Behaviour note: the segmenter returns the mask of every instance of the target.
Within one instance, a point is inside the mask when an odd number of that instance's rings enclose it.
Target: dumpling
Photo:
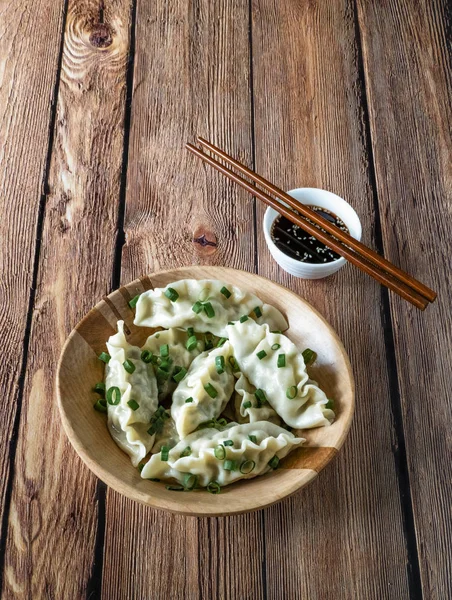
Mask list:
[[[165,287],[147,291],[141,294],[136,305],[136,314],[134,323],[139,326],[168,328],[175,327],[193,327],[200,332],[211,332],[220,337],[225,335],[225,328],[229,322],[239,320],[243,315],[248,315],[268,324],[271,330],[285,330],[288,326],[287,322],[283,315],[275,308],[265,304],[255,295],[241,290],[235,286],[215,280],[201,280],[188,279],[176,281]]]
[[[155,365],[159,395],[159,400],[163,399],[173,392],[177,385],[173,378],[178,367],[188,369],[193,360],[204,350],[204,340],[198,339],[196,345],[189,350],[187,347],[189,336],[186,330],[175,328],[161,331],[149,336],[142,349],[151,352],[159,362]],[[166,365],[164,369],[158,364],[162,362]],[[161,357],[162,351],[165,356]]]
[[[201,424],[212,419],[219,417],[231,396],[234,388],[235,379],[230,366],[229,359],[231,355],[231,346],[227,340],[224,345],[209,352],[204,352],[194,359],[185,377],[178,385],[172,396],[171,414],[175,422],[177,431],[181,439],[185,437],[192,432]]]
[[[235,386],[235,394],[234,403],[235,419],[239,423],[254,423],[260,421],[268,421],[280,426],[281,420],[275,411],[264,398],[255,395],[256,389],[241,372]]]
[[[118,404],[113,405],[107,402],[108,412],[108,425],[111,435],[116,443],[131,457],[133,465],[137,466],[154,445],[154,436],[148,433],[150,421],[158,406],[157,383],[152,364],[147,364],[141,360],[141,351],[138,347],[130,345],[127,341],[124,334],[124,321],[118,321],[118,332],[109,338],[106,346],[111,357],[105,368],[105,382],[108,396],[108,390],[113,387],[119,388],[120,394],[120,400],[113,394],[113,401],[119,400]],[[134,371],[129,373],[124,366],[126,360],[129,369]]]
[[[328,399],[321,389],[309,379],[303,357],[295,345],[284,335],[270,332],[268,325],[259,325],[249,319],[242,323],[238,322],[226,327],[226,334],[229,338],[237,362],[240,369],[254,386],[263,391],[269,403],[288,426],[298,429],[310,428],[329,425],[334,419],[334,412],[326,407]]]
[[[266,421],[239,425],[233,425],[222,431],[215,429],[205,429],[193,433],[181,441],[168,452],[166,461],[162,453],[153,455],[143,469],[140,476],[147,479],[177,480],[187,489],[198,485],[204,488],[214,481],[222,487],[240,479],[250,479],[278,467],[279,461],[295,448],[301,445],[305,440],[273,424]]]

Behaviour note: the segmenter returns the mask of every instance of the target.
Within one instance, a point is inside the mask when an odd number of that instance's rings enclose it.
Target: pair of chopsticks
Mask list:
[[[199,136],[197,140],[201,146],[222,159],[242,174],[250,178],[255,185],[250,183],[209,155],[190,143],[185,144],[188,150],[238,184],[243,188],[310,234],[366,273],[408,301],[421,310],[425,309],[429,302],[433,302],[438,294],[348,234],[338,228],[307,206],[302,204],[270,182],[257,174],[230,156],[224,151]],[[256,184],[261,186],[265,191],[255,187]],[[282,204],[281,200],[288,204],[289,208]],[[276,198],[272,197],[268,193],[273,194]]]

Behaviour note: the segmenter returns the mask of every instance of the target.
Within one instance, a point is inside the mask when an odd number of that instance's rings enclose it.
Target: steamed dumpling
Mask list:
[[[236,360],[241,370],[256,388],[263,390],[269,403],[288,426],[298,429],[310,428],[329,425],[334,418],[334,412],[326,407],[328,399],[322,390],[313,382],[309,380],[302,354],[290,340],[282,334],[270,332],[268,325],[259,325],[249,319],[242,323],[238,322],[226,327],[226,333],[229,338]],[[284,355],[285,365],[278,368],[278,355]]]
[[[280,426],[281,420],[276,411],[272,408],[268,402],[264,402],[255,395],[256,389],[248,380],[244,374],[241,373],[235,385],[235,395],[234,402],[235,420],[239,423],[254,423],[260,421],[268,421]]]
[[[121,393],[120,402],[116,405],[107,404],[108,410],[108,428],[115,442],[131,457],[133,465],[137,466],[154,445],[154,436],[147,433],[150,421],[158,406],[157,385],[152,364],[146,364],[140,359],[141,351],[138,347],[130,345],[127,341],[124,334],[124,321],[118,321],[118,332],[108,339],[107,348],[111,358],[106,365],[106,389],[113,387],[118,387]],[[135,368],[132,374],[127,372],[123,365],[126,360],[130,361]],[[131,401],[131,406],[127,403]]]
[[[215,429],[204,429],[193,433],[178,443],[168,454],[168,460],[162,460],[162,454],[154,454],[141,471],[141,476],[146,479],[156,478],[166,480],[175,480],[186,486],[187,479],[192,475],[197,476],[197,484],[203,487],[214,481],[222,487],[241,479],[249,479],[265,473],[278,466],[279,461],[295,448],[301,445],[305,440],[273,424],[265,421],[240,425],[232,425],[222,431]]]
[[[229,364],[229,359],[231,355],[231,346],[227,340],[224,345],[209,352],[204,352],[193,360],[186,376],[178,385],[173,394],[171,410],[171,414],[175,422],[177,431],[181,440],[196,429],[202,423],[219,417],[231,396],[234,388],[235,379]],[[218,368],[217,361],[222,356],[224,363],[224,369]]]
[[[194,327],[197,332],[210,332],[220,337],[225,335],[225,328],[229,322],[239,320],[243,315],[248,315],[268,324],[271,330],[285,330],[288,326],[286,319],[276,308],[265,304],[257,297],[232,285],[215,280],[201,280],[188,279],[176,281],[165,288],[159,288],[142,293],[139,298],[136,307],[135,325],[141,326],[170,328],[175,327]],[[257,308],[257,314],[253,311]]]

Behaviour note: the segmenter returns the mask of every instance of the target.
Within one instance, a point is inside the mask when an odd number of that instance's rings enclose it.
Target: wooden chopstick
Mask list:
[[[257,188],[204,152],[187,142],[186,148],[201,159],[206,162],[268,205],[312,235],[352,263],[384,285],[421,310],[425,309],[428,303],[427,299],[403,282],[381,269],[328,234],[320,230],[316,226],[283,205],[278,201]],[[334,228],[334,236],[340,230]],[[250,177],[255,175],[250,170]]]
[[[249,169],[216,146],[202,138],[198,136],[197,140],[204,147],[216,154],[236,168],[238,171],[247,176],[267,190],[283,200],[292,208],[324,229],[349,247],[353,249],[371,263],[376,265],[380,269],[389,273],[422,296],[424,296],[429,302],[433,302],[437,296],[435,292],[419,281],[387,260],[371,249],[345,232],[340,230],[313,210],[299,202],[267,180]]]

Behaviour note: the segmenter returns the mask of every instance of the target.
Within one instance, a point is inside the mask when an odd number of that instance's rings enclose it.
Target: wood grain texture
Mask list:
[[[14,426],[17,408],[20,401],[20,375],[28,341],[26,334],[27,317],[33,282],[33,272],[37,230],[39,226],[40,205],[48,148],[48,134],[52,116],[52,98],[56,83],[64,1],[49,0],[0,3],[0,241],[0,339],[5,358],[0,365],[0,389],[7,402],[2,402],[0,412],[2,431],[0,443],[0,513],[3,524],[6,488],[10,481],[10,462],[14,457]],[[57,41],[51,45],[47,43],[49,37]]]
[[[5,575],[2,598],[84,598],[92,567],[94,542],[97,525],[96,480],[82,465],[65,438],[54,399],[54,378],[57,359],[66,336],[72,327],[97,299],[107,291],[112,272],[122,160],[125,78],[128,47],[129,4],[122,1],[105,2],[103,14],[105,23],[99,28],[99,3],[71,0],[68,9],[54,143],[39,265],[38,281],[33,314],[29,359],[26,374],[7,539]],[[108,46],[102,45],[106,29],[112,40]]]
[[[199,134],[214,140],[238,156],[247,164],[251,164],[250,84],[249,75],[248,3],[238,0],[223,2],[171,0],[164,3],[150,3],[139,0],[137,6],[136,47],[125,221],[126,244],[123,251],[121,280],[125,283],[140,275],[161,269],[191,264],[217,264],[254,270],[253,203],[251,198],[224,180],[213,181],[209,172],[184,150],[184,143]],[[262,567],[263,549],[260,515],[201,521],[152,513],[151,509],[134,506],[108,491],[103,597],[107,599],[140,599],[146,597],[158,599],[213,598],[216,593],[225,598],[253,598],[263,596]],[[132,586],[121,587],[125,574],[136,569],[143,573]],[[170,575],[160,565],[178,560]],[[123,545],[120,556],[112,550],[119,542]],[[178,550],[176,555],[169,540],[177,539]],[[218,547],[222,550],[220,571],[213,569],[220,559]],[[243,536],[245,522],[250,536]],[[247,564],[247,573],[240,567]]]
[[[288,286],[312,303],[333,325],[349,350],[356,379],[357,390],[355,419],[347,443],[337,459],[304,491],[265,512],[266,575],[268,598],[293,598],[328,599],[404,599],[408,597],[407,560],[397,479],[392,449],[394,443],[382,321],[380,314],[380,290],[376,283],[349,265],[333,277],[315,281],[298,280],[286,274],[272,261],[261,231],[264,206],[258,205],[257,228],[259,239],[259,272]],[[358,70],[358,52],[353,5],[347,3],[255,1],[253,5],[253,29],[256,171],[284,189],[313,186],[329,190],[347,199],[357,211],[362,222],[364,243],[374,245],[375,218],[368,168],[369,157],[363,121],[362,93]],[[280,561],[282,554],[297,560]]]
[[[452,597],[452,559],[450,543],[452,536],[452,470],[451,466],[452,436],[449,424],[452,404],[448,390],[452,374],[452,360],[450,308],[452,303],[450,260],[452,221],[451,61],[447,50],[450,43],[450,4],[437,0],[410,4],[394,1],[383,8],[376,2],[359,2],[359,18],[361,30],[378,196],[382,214],[382,235],[387,256],[438,290],[438,300],[421,317],[391,296],[392,318],[401,402],[424,598],[435,600]]]

